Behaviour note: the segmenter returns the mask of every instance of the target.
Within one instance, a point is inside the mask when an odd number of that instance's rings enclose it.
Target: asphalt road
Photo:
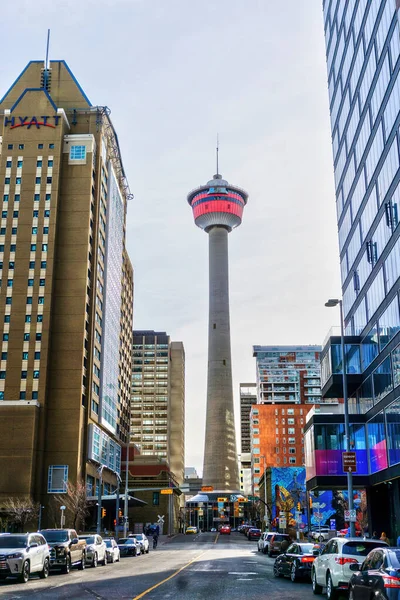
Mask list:
[[[10,600],[29,598],[48,600],[92,600],[198,600],[311,600],[313,596],[310,582],[292,583],[289,579],[274,579],[272,568],[274,560],[258,552],[256,542],[249,542],[242,534],[234,533],[229,536],[219,536],[214,533],[205,533],[194,536],[179,535],[172,539],[161,543],[156,550],[139,557],[122,558],[121,562],[82,571],[73,569],[69,575],[53,574],[45,581],[33,576],[27,584],[14,583],[10,580],[0,583],[0,600]]]

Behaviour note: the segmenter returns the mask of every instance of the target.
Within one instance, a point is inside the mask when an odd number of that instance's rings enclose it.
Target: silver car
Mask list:
[[[131,534],[130,533],[129,538],[135,538],[138,543],[139,541],[140,547],[140,549],[142,554],[147,553],[148,555],[149,551],[149,541],[146,535],[144,534]]]
[[[97,567],[98,563],[105,565],[107,564],[107,548],[105,543],[100,535],[94,534],[96,535],[84,535],[78,536],[80,540],[86,540],[86,563],[93,568]]]
[[[114,538],[108,538],[103,540],[106,545],[107,551],[107,558],[108,562],[112,563],[121,561],[120,560],[120,551],[117,543]]]
[[[22,583],[27,583],[31,573],[38,573],[40,577],[44,579],[48,577],[50,568],[50,553],[48,545],[44,537],[38,533],[30,534],[4,534],[0,535],[0,580],[4,580],[8,577],[16,577]]]

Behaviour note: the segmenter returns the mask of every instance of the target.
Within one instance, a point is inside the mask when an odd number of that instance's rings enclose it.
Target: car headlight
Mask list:
[[[58,547],[60,548],[56,548],[56,552],[58,556],[63,556],[65,553],[65,548],[63,547]]]
[[[23,554],[19,552],[15,553],[7,555],[7,558],[10,559],[19,559],[24,557],[24,554]]]

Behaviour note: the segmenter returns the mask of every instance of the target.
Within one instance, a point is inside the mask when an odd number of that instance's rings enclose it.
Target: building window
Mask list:
[[[24,333],[24,338],[23,336],[24,341],[29,341],[30,339],[30,334],[28,333]]]
[[[12,227],[12,232],[11,230],[12,235],[16,235],[17,233],[17,227]]]
[[[48,160],[48,167],[53,167],[53,160]]]
[[[14,196],[14,201],[16,202],[20,202],[20,194],[18,194]]]
[[[46,184],[51,184],[52,182],[52,177],[47,177],[46,180]]]
[[[74,145],[70,147],[70,160],[86,160],[86,147],[83,145]]]
[[[29,269],[34,269],[35,267],[35,261],[30,261],[29,264]]]
[[[49,233],[49,228],[50,227],[47,226],[43,227],[43,234],[45,234],[45,235]]]
[[[4,195],[3,196],[3,202],[8,202],[9,198],[9,196],[10,195],[6,194]]]
[[[40,287],[44,287],[45,285],[45,279],[40,279],[39,284]]]
[[[1,355],[1,360],[7,360],[7,352],[2,352]]]
[[[6,323],[10,323],[10,315],[5,315],[4,318],[4,322]]]
[[[153,506],[158,506],[159,504],[159,492],[153,492]]]
[[[39,211],[37,210],[33,210],[33,218],[37,218],[39,215]]]
[[[27,371],[21,371],[21,379],[26,380],[27,378]]]
[[[24,391],[20,391],[19,398],[21,400],[25,400],[26,398],[26,392]]]
[[[51,199],[51,194],[46,194],[45,196],[45,200],[48,201],[52,200]],[[45,216],[49,216],[50,215],[46,215],[46,212],[50,212],[49,211],[45,211],[45,215]]]
[[[44,296],[39,296],[38,300],[38,304],[43,305],[44,303]]]
[[[42,167],[43,161],[41,160],[37,160],[37,167]]]
[[[42,337],[42,334],[40,333],[36,333],[35,337],[36,341],[41,341]]]
[[[34,200],[35,202],[39,202],[40,200],[40,194],[34,194]]]
[[[294,457],[289,457],[289,464],[296,464],[296,458]]]
[[[11,160],[7,160],[6,163],[6,168],[11,168],[12,166],[12,162]]]
[[[22,182],[22,178],[20,177],[16,177],[15,183],[17,184],[15,185],[20,185]]]
[[[55,146],[54,143],[50,143],[49,145],[49,149],[54,149]]]
[[[68,465],[50,465],[48,472],[48,493],[65,493],[67,488],[68,476]]]
[[[10,178],[8,177],[6,177],[4,181],[5,186],[6,185],[9,185],[10,183]]]
[[[39,144],[38,145],[38,149],[43,149],[44,145],[41,143]]]
[[[32,295],[31,297],[30,295],[28,298],[27,296],[26,303],[28,305],[32,305],[33,299]]]
[[[294,454],[296,453],[296,449],[294,448],[289,448],[289,454]]]
[[[37,400],[38,398],[38,391],[33,391],[32,394],[32,400]]]
[[[8,144],[8,149],[11,150],[13,149],[13,144]]]
[[[19,212],[18,210],[14,211],[13,212],[13,218],[18,218]]]
[[[22,352],[22,360],[28,360],[28,352]]]
[[[18,149],[23,150],[24,148],[24,144],[19,144],[18,147]]]
[[[45,269],[47,266],[47,261],[41,261],[41,269]]]
[[[9,335],[8,333],[4,333],[2,337],[2,340],[5,341],[9,341]]]
[[[7,297],[6,300],[6,305],[11,305],[12,303],[12,299],[11,297]]]
[[[42,251],[47,251],[48,249],[48,244],[46,243],[44,244],[42,244]]]
[[[34,279],[28,279],[28,287],[32,287],[34,284]]]
[[[36,184],[40,184],[41,182],[41,177],[36,177],[35,182]]]
[[[37,315],[37,322],[43,322],[43,315]]]
[[[33,373],[33,379],[39,379],[40,373],[40,371],[38,370],[34,370]]]
[[[36,244],[31,244],[30,249],[32,251],[36,251]]]
[[[22,168],[23,164],[23,160],[18,160],[17,163],[17,168]]]
[[[40,354],[42,354],[38,351],[34,353],[34,359],[36,360],[40,360]]]

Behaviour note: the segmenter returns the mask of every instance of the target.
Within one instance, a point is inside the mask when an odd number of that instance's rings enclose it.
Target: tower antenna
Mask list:
[[[49,58],[49,53],[50,33],[50,29],[48,29],[47,35],[46,52],[44,68],[44,78],[43,76],[44,89],[47,89],[48,85],[48,78]]]
[[[217,138],[216,155],[216,173],[219,174],[219,135],[217,132]]]

